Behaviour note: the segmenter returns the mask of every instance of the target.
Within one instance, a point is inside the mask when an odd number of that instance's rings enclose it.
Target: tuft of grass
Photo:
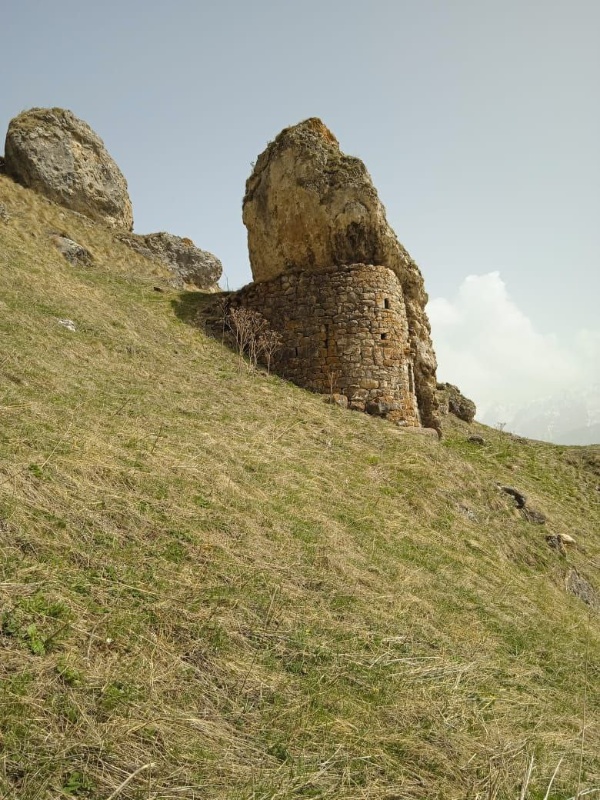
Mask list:
[[[370,798],[515,800],[525,784],[528,800],[544,798],[559,760],[547,800],[572,797],[600,786],[599,674],[600,638],[597,610],[565,590],[566,575],[573,568],[599,593],[598,448],[556,447],[448,418],[442,443],[404,432],[383,421],[341,410],[275,377],[238,370],[235,356],[191,324],[203,297],[173,292],[159,268],[115,240],[113,231],[53,205],[0,175],[0,198],[11,218],[0,226],[0,727],[0,796],[9,800],[38,800],[42,797],[140,798]],[[48,242],[49,229],[61,229],[94,253],[93,267],[71,266]],[[497,484],[515,486],[549,521],[531,525]],[[563,554],[547,546],[546,534],[570,533],[578,542]],[[467,442],[470,432],[484,436],[485,447]],[[73,333],[56,322],[66,317],[77,324]]]

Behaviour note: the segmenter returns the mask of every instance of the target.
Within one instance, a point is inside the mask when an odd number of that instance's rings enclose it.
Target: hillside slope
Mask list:
[[[0,199],[11,218],[0,222],[0,749],[0,796],[6,800],[210,798],[411,798],[518,798],[527,764],[534,764],[525,797],[542,799],[556,766],[560,764],[549,798],[569,798],[600,786],[598,566],[600,562],[600,448],[568,448],[522,440],[488,428],[447,420],[444,440],[404,433],[385,421],[341,410],[277,378],[241,369],[236,356],[191,324],[203,295],[180,295],[150,264],[114,239],[114,232],[51,204],[0,175]],[[62,231],[91,250],[93,266],[73,267],[52,246],[47,232]],[[548,520],[545,526],[528,521],[498,484],[515,486]],[[569,533],[577,542],[563,552],[549,547],[545,536]],[[483,445],[467,440],[474,432],[486,439]]]

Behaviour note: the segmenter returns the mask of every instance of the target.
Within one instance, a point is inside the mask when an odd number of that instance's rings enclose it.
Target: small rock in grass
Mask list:
[[[560,539],[564,545],[573,545],[577,542],[576,541],[573,537],[568,534],[559,534]]]
[[[522,509],[526,506],[526,496],[517,490],[511,487],[507,486],[500,486],[500,489],[508,494],[514,498],[515,502],[517,508]]]
[[[330,404],[339,406],[340,408],[347,409],[348,407],[348,399],[345,395],[337,393],[332,393],[334,394],[328,395],[324,398],[324,402]]]
[[[547,536],[546,537],[546,541],[549,547],[556,550],[562,554],[562,555],[566,555],[566,552],[561,540],[561,536],[552,534]]]
[[[571,536],[567,534],[551,534],[546,536],[546,541],[549,546],[558,551],[563,555],[566,555],[566,548],[575,545],[575,539]]]
[[[541,512],[529,507],[524,507],[522,510],[523,516],[530,522],[534,524],[545,524],[547,520],[546,516]]]
[[[473,521],[478,521],[477,514],[470,508],[464,504],[459,504],[459,510],[464,516]]]
[[[52,234],[50,238],[54,245],[70,264],[77,265],[90,266],[93,260],[91,253],[84,247],[63,234]]]
[[[77,330],[76,325],[72,320],[68,319],[58,319],[58,324],[59,324],[68,329],[69,331],[74,332]]]
[[[590,607],[597,608],[600,604],[597,594],[590,582],[580,574],[575,569],[571,569],[566,577],[565,586],[567,591],[577,597]]]

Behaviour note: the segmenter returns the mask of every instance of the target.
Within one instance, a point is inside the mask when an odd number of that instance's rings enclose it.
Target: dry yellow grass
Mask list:
[[[116,240],[112,231],[55,206],[0,176],[0,199],[12,218],[0,226],[0,733],[0,797],[10,800],[70,797],[130,800],[178,798],[326,798],[500,800],[519,797],[531,758],[534,764],[523,796],[541,800],[560,761],[548,798],[569,798],[600,786],[599,613],[564,589],[573,568],[599,592],[599,448],[569,448],[522,441],[495,430],[448,421],[443,442],[403,433],[383,421],[339,410],[275,377],[239,370],[236,357],[189,323],[203,298],[173,292],[164,273]],[[48,232],[61,230],[93,252],[93,267],[73,267],[50,245]],[[517,486],[548,519],[544,527],[527,522],[496,484]],[[578,542],[563,555],[547,546],[545,536],[570,532]],[[484,447],[466,441],[474,430],[486,438]],[[75,332],[58,323],[73,320]]]

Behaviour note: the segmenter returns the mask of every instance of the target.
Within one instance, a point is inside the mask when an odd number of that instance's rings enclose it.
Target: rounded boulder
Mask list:
[[[5,171],[17,182],[36,191],[56,203],[112,226],[132,230],[133,226],[132,206],[125,178],[98,135],[83,121],[67,110],[56,108],[48,109],[34,108],[20,114],[10,122],[6,137],[5,152]]]

